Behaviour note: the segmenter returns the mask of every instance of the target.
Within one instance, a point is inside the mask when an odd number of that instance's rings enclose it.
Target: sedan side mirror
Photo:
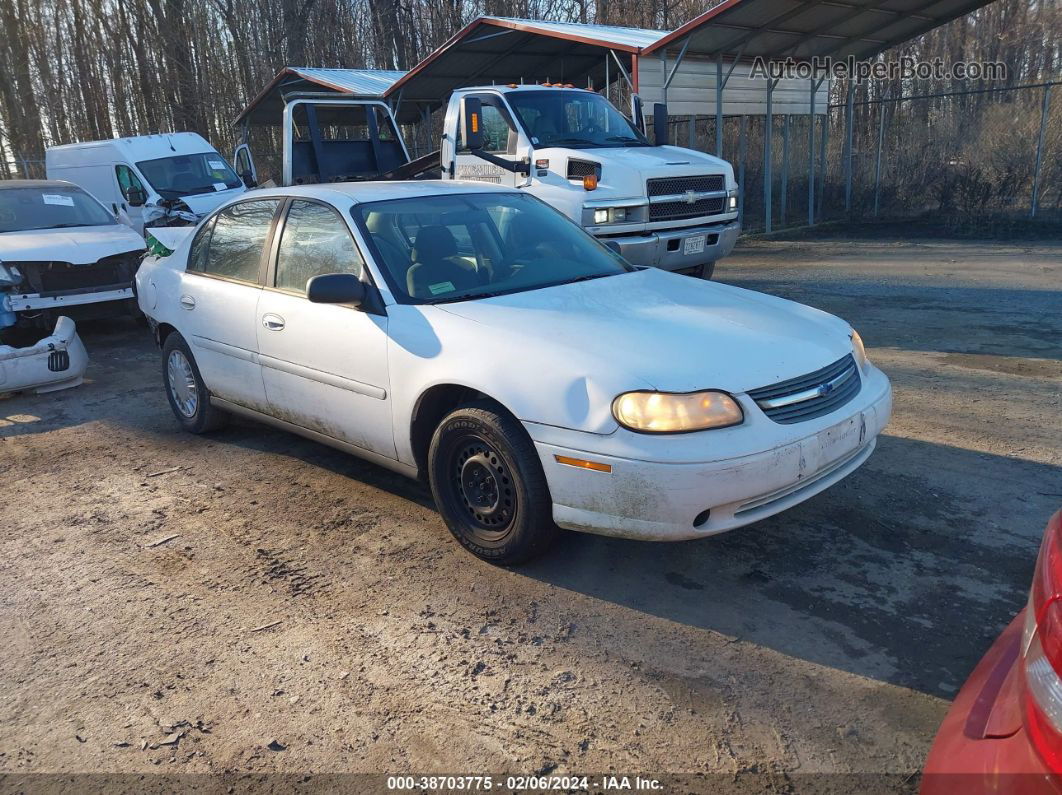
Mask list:
[[[366,288],[364,284],[357,276],[347,273],[336,273],[316,276],[308,280],[306,287],[306,292],[308,300],[313,303],[332,304],[343,304],[360,307],[366,296]]]

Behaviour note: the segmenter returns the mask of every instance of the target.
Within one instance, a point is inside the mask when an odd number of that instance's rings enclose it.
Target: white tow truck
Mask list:
[[[281,125],[283,145],[280,185],[365,180],[440,177],[445,180],[477,180],[521,189],[545,201],[620,253],[628,262],[711,278],[715,262],[730,253],[739,234],[738,189],[730,163],[699,151],[667,145],[664,106],[655,105],[655,144],[601,94],[569,85],[544,84],[470,87],[456,90],[448,100],[439,151],[411,161],[390,107],[381,100],[331,94],[296,94],[286,97]],[[244,142],[232,157],[238,173],[249,186],[258,182],[250,147]],[[641,118],[640,102],[634,101],[634,117]]]
[[[511,85],[459,89],[452,95],[446,113],[440,154],[443,179],[483,180],[524,189],[543,200],[619,251],[628,262],[711,277],[715,261],[730,253],[739,233],[737,184],[730,163],[694,150],[652,143],[601,94],[569,86]],[[667,137],[665,125],[657,125],[657,140]]]

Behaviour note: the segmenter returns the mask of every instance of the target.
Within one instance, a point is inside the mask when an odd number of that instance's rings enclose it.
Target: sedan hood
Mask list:
[[[47,261],[68,262],[74,264],[92,264],[104,257],[145,248],[144,238],[125,225],[115,225],[17,231],[0,234],[0,261],[16,262],[23,261]]]
[[[812,372],[853,351],[847,323],[819,310],[764,294],[648,268],[628,274],[479,300],[437,305],[440,309],[480,325],[490,337],[505,341],[510,352],[532,345],[549,347],[556,369],[569,369],[573,376],[625,381],[627,390],[651,387],[663,391],[686,392],[713,388],[739,393]]]

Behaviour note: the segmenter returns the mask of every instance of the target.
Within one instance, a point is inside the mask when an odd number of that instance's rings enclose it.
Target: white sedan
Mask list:
[[[148,260],[137,275],[139,301],[161,344],[166,393],[180,425],[196,434],[215,428],[230,414],[244,415],[309,437],[429,482],[439,511],[457,540],[481,558],[505,564],[524,560],[544,550],[562,528],[640,539],[677,540],[711,535],[753,522],[795,505],[842,479],[866,461],[891,413],[891,385],[867,359],[858,335],[844,321],[815,309],[755,292],[630,265],[544,203],[521,192],[477,183],[396,182],[294,187],[249,193],[206,218],[168,257]]]

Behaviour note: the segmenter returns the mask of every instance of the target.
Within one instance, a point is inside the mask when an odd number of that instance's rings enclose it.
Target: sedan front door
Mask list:
[[[324,203],[300,198],[291,200],[276,243],[275,263],[258,305],[258,334],[261,366],[271,413],[275,417],[391,459],[396,459],[387,366],[387,315],[376,314],[349,306],[310,303],[305,296],[306,282],[314,276],[330,273],[352,273],[368,281],[364,262],[345,221],[333,207]]]

